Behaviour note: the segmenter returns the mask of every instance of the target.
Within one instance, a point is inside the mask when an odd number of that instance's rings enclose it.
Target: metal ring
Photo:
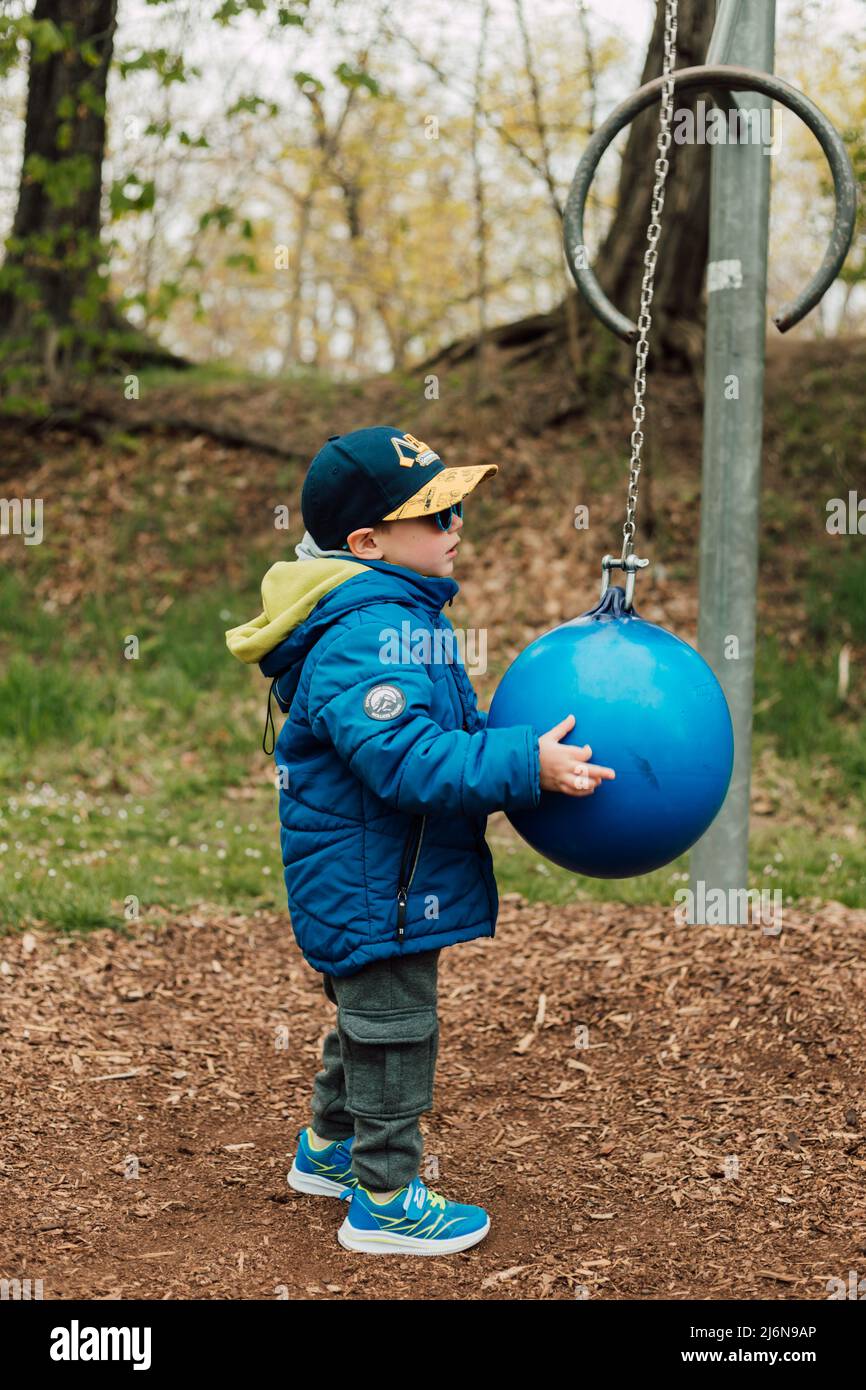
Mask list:
[[[819,269],[804,290],[772,318],[781,333],[798,323],[822,298],[842,267],[853,237],[857,204],[857,187],[848,153],[835,127],[809,98],[775,75],[731,65],[705,65],[675,71],[675,91],[696,89],[755,91],[781,103],[802,119],[818,140],[828,160],[833,179],[835,199],[835,217],[829,244]],[[577,253],[584,250],[584,212],[587,195],[598,164],[613,139],[635,116],[658,100],[665,80],[659,77],[641,87],[615,109],[589,141],[571,185],[564,213],[565,253],[572,275],[589,306],[607,327],[626,342],[635,342],[639,327],[611,304],[590,267],[576,264]]]

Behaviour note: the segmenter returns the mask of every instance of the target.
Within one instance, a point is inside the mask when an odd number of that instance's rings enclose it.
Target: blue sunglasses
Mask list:
[[[428,514],[434,516],[438,526],[442,531],[446,532],[450,530],[453,516],[455,515],[462,520],[463,514],[463,498],[461,500],[442,509],[434,513]]]
[[[453,515],[456,515],[459,519],[463,519],[463,498],[459,502],[450,505],[434,513],[425,513],[424,519],[435,519],[438,527],[444,532],[448,532],[451,527]],[[348,543],[344,541],[342,549],[349,550]]]

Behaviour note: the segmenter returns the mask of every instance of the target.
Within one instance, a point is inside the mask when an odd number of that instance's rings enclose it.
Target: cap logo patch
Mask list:
[[[435,461],[441,461],[440,456],[430,449],[428,445],[411,434],[407,433],[403,437],[392,436],[391,441],[395,448],[401,466],[410,467],[417,463],[423,467]]]
[[[370,689],[365,696],[363,706],[365,712],[369,717],[379,720],[386,720],[394,718],[402,712],[406,705],[406,699],[404,693],[398,686],[391,684],[378,684]]]

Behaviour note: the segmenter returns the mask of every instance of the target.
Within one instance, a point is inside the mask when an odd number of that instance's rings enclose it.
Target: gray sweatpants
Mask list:
[[[439,1032],[437,1010],[438,949],[374,962],[346,978],[323,974],[323,988],[328,998],[337,1005],[336,1027],[327,1034],[323,1047],[323,1068],[315,1077],[312,1101],[312,1128],[325,1139],[349,1138],[354,1132],[353,1173],[363,1186],[378,1192],[402,1187],[418,1174],[423,1148],[418,1116],[432,1107]]]

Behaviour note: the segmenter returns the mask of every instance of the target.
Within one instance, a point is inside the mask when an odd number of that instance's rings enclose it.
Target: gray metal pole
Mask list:
[[[718,817],[691,852],[690,877],[696,911],[712,890],[742,890],[726,920],[732,925],[745,921],[745,891],[749,886],[748,845],[764,375],[769,198],[771,157],[757,130],[746,143],[719,143],[712,147],[711,199],[700,541],[698,646],[723,686],[731,710],[735,741],[734,769],[727,797]],[[772,72],[774,58],[775,0],[751,0],[740,8],[719,61]],[[771,107],[768,99],[751,92],[738,94],[739,106],[758,111]]]

